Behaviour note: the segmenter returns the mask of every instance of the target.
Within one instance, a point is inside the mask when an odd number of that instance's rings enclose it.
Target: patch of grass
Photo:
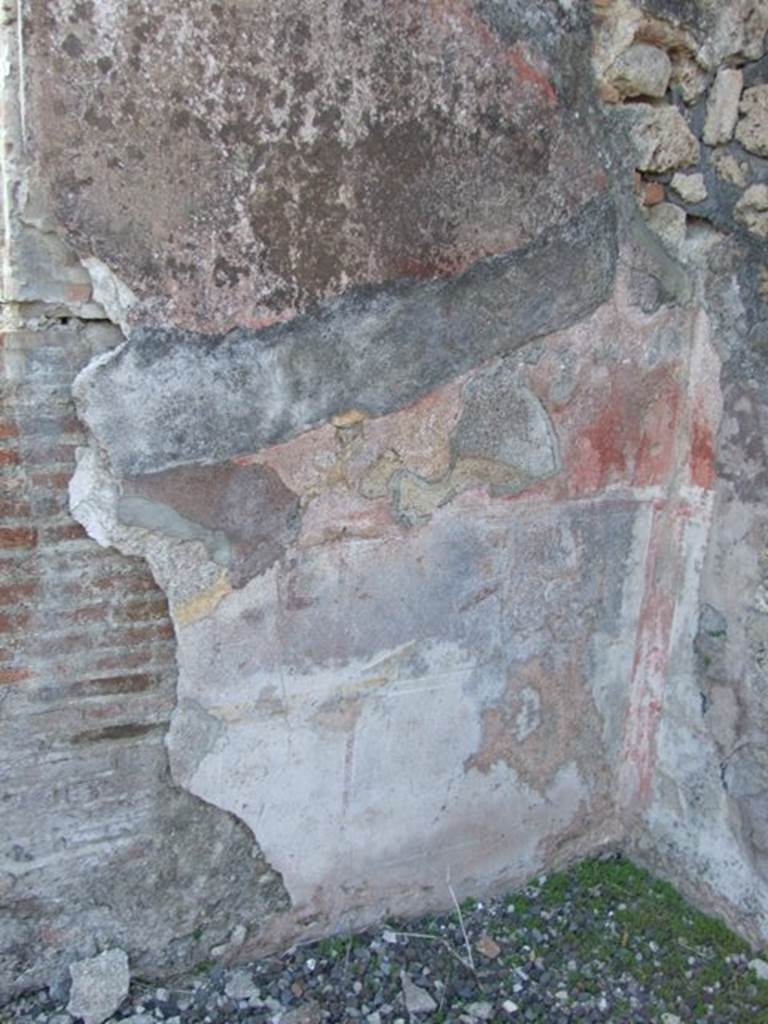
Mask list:
[[[473,898],[468,898],[460,903],[460,908],[463,915],[468,916],[472,914],[477,909],[477,900]]]
[[[335,936],[319,940],[314,946],[316,953],[321,957],[326,959],[333,960],[346,957],[349,950],[354,946],[355,938],[349,934],[345,936]]]
[[[574,968],[566,973],[568,985],[581,992],[599,992],[601,980],[584,976],[583,964],[594,964],[608,976],[627,976],[647,989],[659,1013],[677,1011],[681,997],[691,1020],[749,1020],[751,1024],[768,1024],[768,982],[760,982],[742,966],[738,969],[729,958],[750,956],[749,947],[722,922],[692,908],[675,889],[622,857],[584,861],[568,872],[554,873],[539,886],[507,898],[515,912],[495,918],[489,930],[504,949],[503,963],[511,968],[523,962],[519,950],[514,949],[518,933],[537,926],[541,931],[550,924],[562,935],[544,951],[538,947],[535,952],[554,968],[559,960],[574,961]],[[619,1021],[632,1011],[625,999],[618,999],[611,1010]],[[568,927],[568,920],[579,922],[575,928]]]
[[[540,901],[547,907],[553,907],[560,904],[566,896],[570,883],[569,876],[564,873],[556,873],[547,877],[540,890]]]

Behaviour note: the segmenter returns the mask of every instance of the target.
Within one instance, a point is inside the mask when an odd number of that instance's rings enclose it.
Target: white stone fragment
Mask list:
[[[768,157],[768,84],[762,84],[745,90],[739,108],[742,116],[737,125],[735,134],[737,139],[746,150],[762,157]]]
[[[707,190],[704,181],[703,175],[700,173],[687,174],[678,172],[673,176],[671,183],[671,187],[685,202],[694,203],[700,202],[707,198]]]
[[[717,17],[704,47],[711,65],[719,64],[734,58],[739,61],[759,59],[764,54],[766,32],[768,28],[768,0],[725,0],[712,6],[717,12]]]
[[[82,1019],[83,1024],[100,1024],[114,1013],[128,994],[130,979],[130,974],[127,955],[122,949],[110,949],[95,957],[71,964],[69,968],[72,982],[67,1010],[73,1017]]]
[[[768,981],[768,962],[758,958],[751,960],[748,965],[750,969],[754,971],[757,976],[760,980]]]
[[[750,231],[764,238],[768,238],[768,185],[760,184],[748,187],[734,208],[734,215],[737,221]]]
[[[709,145],[720,145],[731,139],[738,118],[740,97],[743,86],[743,75],[740,70],[725,68],[721,68],[718,72],[708,97],[706,118],[703,133],[704,141]]]
[[[407,1012],[411,1015],[423,1013],[431,1013],[437,1008],[437,1004],[430,994],[425,990],[416,985],[404,971],[401,974],[401,982],[404,1001]]]
[[[120,326],[125,334],[128,329],[128,319],[130,312],[138,302],[138,298],[128,286],[104,263],[95,257],[86,257],[81,260],[90,277],[94,300],[101,305],[109,319]]]
[[[254,983],[249,973],[245,970],[239,970],[232,973],[225,986],[225,994],[231,999],[236,1001],[243,1000],[258,999],[260,996],[260,990]]]
[[[491,1003],[482,1001],[484,1002],[474,1002],[467,1007],[467,1011],[470,1016],[476,1020],[485,1021],[490,1020],[493,1016],[493,1007]]]
[[[747,186],[749,179],[749,167],[746,162],[740,163],[732,154],[725,151],[720,151],[715,153],[713,160],[716,175],[730,184],[742,188]]]
[[[632,104],[624,108],[637,114],[637,119],[631,130],[631,137],[636,153],[636,165],[639,170],[654,173],[662,173],[697,163],[699,158],[699,143],[679,111],[673,106],[652,107],[640,104]]]
[[[620,55],[608,71],[607,78],[622,98],[641,97],[649,97],[660,98],[664,96],[668,87],[672,68],[670,59],[666,53],[657,47],[643,43],[638,43],[631,46]]]

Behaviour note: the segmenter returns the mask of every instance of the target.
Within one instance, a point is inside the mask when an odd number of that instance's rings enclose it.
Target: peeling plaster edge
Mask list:
[[[18,74],[18,87],[17,94],[18,98],[19,124],[22,156],[26,151],[27,134],[26,129],[26,106],[25,83],[24,19],[24,0],[17,0],[16,20],[17,34]]]
[[[106,263],[94,256],[81,257],[80,261],[90,277],[93,298],[104,310],[107,318],[120,328],[126,339],[129,331],[129,316],[131,311],[138,303],[138,298],[126,283],[120,279]],[[113,352],[117,355],[122,346]]]
[[[101,547],[114,547],[121,554],[142,558],[147,564],[154,579],[169,599],[171,620],[175,632],[179,626],[195,622],[195,603],[206,591],[201,591],[185,603],[172,603],[169,593],[172,589],[170,572],[164,571],[166,563],[161,551],[170,551],[169,562],[178,557],[204,574],[208,566],[213,566],[218,576],[207,589],[214,592],[215,603],[219,603],[231,591],[226,573],[209,561],[202,543],[167,537],[156,537],[152,531],[125,526],[118,521],[116,513],[119,486],[97,449],[83,445],[76,451],[76,467],[69,485],[69,506],[71,515]],[[252,922],[251,926],[258,924],[259,938],[253,941],[263,941],[260,934],[276,926],[279,934],[282,928],[287,936],[293,932],[278,923],[294,909],[294,902],[281,873],[266,857],[257,835],[245,819],[228,808],[213,802],[196,791],[190,781],[195,773],[181,770],[171,752],[169,739],[179,720],[179,713],[192,702],[187,698],[179,699],[177,690],[169,724],[163,739],[168,776],[174,787],[237,822],[239,826],[245,828],[253,843],[253,854],[263,857],[269,873],[280,879],[280,887],[285,895],[286,905],[264,921]],[[218,947],[217,957],[226,960],[235,957],[244,940],[233,940]],[[202,761],[208,751],[204,749],[195,755],[196,764]],[[175,654],[176,670],[180,671],[177,641]],[[96,359],[107,359],[112,353],[108,352]]]
[[[28,150],[27,106],[26,101],[25,0],[0,0],[0,202],[2,206],[2,261],[0,265],[0,304],[2,308],[2,330],[45,329],[51,321],[66,315],[86,321],[108,320],[125,330],[127,312],[137,300],[131,291],[96,257],[78,258],[69,242],[55,223],[42,213]],[[54,249],[46,254],[41,267],[27,267],[23,241],[36,237],[55,237]],[[71,294],[64,298],[61,287],[74,282],[67,271],[59,280],[57,274],[63,269],[57,258],[61,253],[72,254],[81,276]],[[86,291],[89,283],[91,295],[82,297],[77,290]]]
[[[0,105],[2,109],[0,120],[0,174],[2,178],[3,234],[2,302],[14,301],[17,292],[13,271],[14,216],[17,212],[17,194],[21,180],[21,171],[16,153],[23,135],[21,110],[23,106],[20,90],[19,51],[22,31],[18,23],[22,0],[3,0],[0,25]]]

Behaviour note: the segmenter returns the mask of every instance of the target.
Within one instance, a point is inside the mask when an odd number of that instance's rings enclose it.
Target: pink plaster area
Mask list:
[[[562,414],[568,440],[564,461],[568,478],[567,491],[573,497],[603,490],[612,485],[643,487],[663,484],[670,474],[674,452],[676,419],[680,402],[679,365],[668,364],[644,372],[636,367],[620,367],[602,381],[591,381],[586,384],[588,402]]]
[[[431,0],[430,13],[435,22],[442,26],[446,35],[455,36],[457,31],[478,41],[485,55],[496,62],[509,64],[513,68],[521,88],[532,90],[538,98],[542,98],[552,107],[557,106],[557,94],[545,63],[542,58],[532,53],[530,47],[519,41],[508,47],[502,40],[478,14],[470,0]]]
[[[620,279],[614,298],[585,322],[548,339],[542,358],[533,366],[524,368],[525,379],[547,410],[560,446],[562,470],[555,478],[536,487],[538,493],[553,501],[584,498],[617,488],[642,491],[667,487],[675,475],[681,455],[681,427],[684,434],[688,418],[688,352],[683,345],[659,345],[660,338],[690,334],[692,327],[689,315],[677,309],[665,309],[647,317],[627,307],[623,283]]]
[[[411,470],[427,479],[438,477],[447,470],[449,462],[448,444],[462,411],[462,387],[472,374],[466,374],[433,392],[397,413],[371,420],[364,427],[365,442],[355,454],[353,462],[355,472],[359,473],[376,458],[389,449],[396,450]]]
[[[644,594],[637,626],[630,690],[630,701],[625,730],[620,786],[623,801],[628,808],[646,803],[649,797],[655,759],[655,736],[663,705],[671,632],[681,568],[682,523],[679,515],[667,502],[659,501],[653,507],[650,537],[646,557],[644,580]]]
[[[390,537],[395,540],[401,530],[393,521],[389,502],[387,498],[368,500],[346,489],[339,488],[322,492],[308,504],[302,520],[300,546],[307,547],[342,540],[384,538]]]
[[[438,479],[448,472],[451,460],[450,438],[461,414],[462,404],[461,392],[466,376],[438,389],[398,412],[374,419],[360,418],[349,425],[338,427],[327,423],[288,442],[250,455],[245,454],[232,460],[239,465],[263,464],[274,470],[286,486],[300,497],[302,504],[301,546],[310,546],[347,537],[367,538],[399,534],[401,529],[393,519],[388,487],[393,472],[408,470],[428,480]],[[346,420],[356,420],[353,412]]]
[[[723,412],[723,400],[719,385],[720,369],[719,358],[708,336],[709,326],[704,312],[699,312],[695,324],[689,390],[689,409],[690,425],[687,433],[689,449],[688,456],[688,476],[691,484],[705,490],[713,490],[716,480],[715,451],[715,439]]]
[[[325,424],[317,428],[306,432],[288,442],[251,454],[245,453],[231,460],[238,465],[265,465],[275,470],[288,488],[299,495],[328,486],[331,469],[335,464],[336,434],[331,424]]]

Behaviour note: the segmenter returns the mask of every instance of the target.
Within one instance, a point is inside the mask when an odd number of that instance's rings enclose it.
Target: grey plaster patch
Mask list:
[[[187,541],[200,541],[205,547],[211,559],[230,570],[230,578],[233,586],[242,586],[248,579],[269,567],[285,550],[298,531],[298,498],[283,483],[273,470],[259,465],[220,465],[216,466],[184,467],[159,473],[130,478],[123,482],[123,493],[117,503],[117,517],[119,522]]]
[[[224,731],[224,724],[200,706],[199,702],[189,699],[182,699],[180,709],[181,713],[174,716],[168,739],[174,750],[173,768],[175,777],[182,780],[192,773],[198,762],[211,751]]]
[[[473,375],[464,388],[463,411],[451,438],[451,455],[449,469],[437,479],[427,479],[410,470],[396,469],[390,478],[390,491],[395,518],[407,527],[425,523],[435,510],[445,505],[462,492],[475,487],[486,487],[491,495],[513,495],[559,471],[559,459],[555,434],[547,413],[539,400],[520,380],[516,365],[510,360],[503,360]]]
[[[539,399],[520,382],[513,368],[503,361],[473,376],[464,389],[464,407],[452,439],[452,448],[457,458],[482,457],[514,467],[531,480],[544,478],[557,471],[559,462],[556,438],[549,418]]]
[[[692,293],[691,280],[683,265],[666,250],[658,237],[649,227],[644,217],[634,203],[632,208],[627,211],[627,227],[631,246],[632,268],[653,278],[652,295],[640,298],[652,307],[646,311],[652,311],[656,304],[673,303],[684,304],[690,300]]]
[[[223,566],[229,565],[231,557],[231,549],[225,533],[221,530],[209,529],[182,516],[168,505],[137,496],[120,497],[117,506],[117,516],[119,521],[126,525],[163,533],[181,540],[197,540],[203,543],[211,559]]]
[[[315,313],[260,331],[237,329],[219,337],[146,327],[133,333],[128,344],[82,373],[74,386],[79,411],[119,476],[148,473],[199,460],[218,461],[286,439],[351,407],[376,416],[400,408],[488,358],[514,350],[534,338],[566,326],[587,315],[609,296],[616,261],[615,214],[609,200],[599,199],[586,204],[577,216],[521,250],[481,261],[458,278],[424,284],[400,284],[358,290],[318,306]]]

